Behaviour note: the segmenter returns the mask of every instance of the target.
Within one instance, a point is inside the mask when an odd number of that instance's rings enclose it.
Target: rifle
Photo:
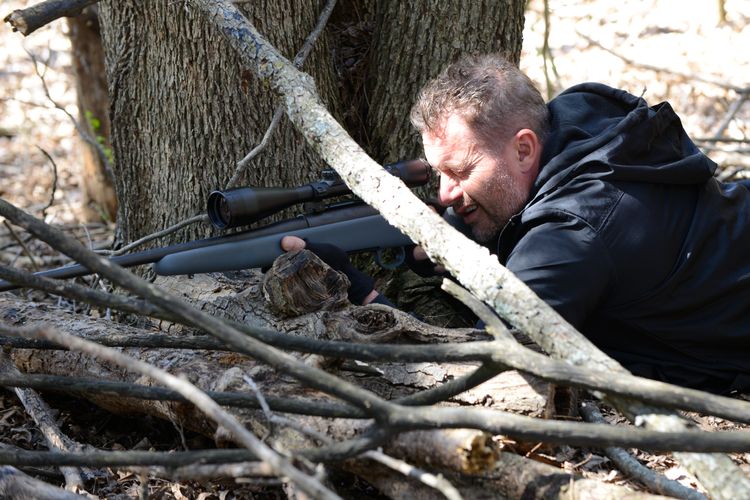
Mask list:
[[[293,235],[320,243],[333,244],[350,253],[401,247],[412,244],[411,240],[391,225],[374,209],[360,200],[347,200],[327,205],[322,200],[352,194],[334,170],[325,169],[319,181],[292,188],[260,188],[246,187],[213,192],[208,196],[207,213],[213,226],[223,230],[251,224],[299,203],[305,204],[304,213],[292,218],[228,235],[203,239],[112,257],[111,261],[123,267],[151,264],[156,275],[193,274],[236,270],[270,266],[276,257],[282,254],[280,239],[286,235]],[[429,180],[431,167],[423,160],[409,160],[384,166],[385,170],[401,179],[410,187],[425,185]],[[35,273],[35,275],[49,278],[66,279],[91,274],[87,267],[77,264]],[[0,292],[19,288],[14,284],[0,279]]]

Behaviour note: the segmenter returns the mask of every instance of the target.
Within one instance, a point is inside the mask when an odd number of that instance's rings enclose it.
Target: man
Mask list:
[[[593,342],[635,374],[715,392],[750,389],[750,190],[739,184],[723,184],[712,178],[716,165],[696,148],[684,131],[678,118],[667,102],[649,108],[645,101],[624,91],[593,83],[577,85],[546,104],[527,76],[499,55],[464,57],[426,85],[411,112],[412,122],[422,135],[426,159],[440,175],[439,199],[470,229],[473,239],[489,247],[503,264]]]

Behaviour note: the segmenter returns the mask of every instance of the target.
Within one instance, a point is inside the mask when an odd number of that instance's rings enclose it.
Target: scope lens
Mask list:
[[[224,195],[218,191],[214,191],[209,196],[207,206],[207,213],[211,222],[216,228],[221,229],[227,228],[231,219],[231,213],[228,201]]]
[[[231,215],[229,205],[226,198],[222,197],[220,200],[219,211],[221,219],[226,222],[230,221]]]

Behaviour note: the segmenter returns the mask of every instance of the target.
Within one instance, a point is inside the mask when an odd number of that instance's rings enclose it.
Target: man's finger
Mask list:
[[[421,246],[416,246],[413,250],[413,256],[416,261],[420,261],[428,259],[428,256],[425,251]]]
[[[303,250],[306,246],[306,242],[302,239],[298,237],[294,236],[285,236],[281,239],[280,244],[281,247],[285,252]]]

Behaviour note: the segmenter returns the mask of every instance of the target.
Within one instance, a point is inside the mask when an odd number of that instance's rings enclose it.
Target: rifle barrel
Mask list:
[[[110,261],[123,267],[130,267],[158,262],[168,255],[195,249],[227,243],[232,243],[277,234],[284,234],[299,230],[372,215],[379,213],[375,209],[363,203],[343,203],[317,214],[299,216],[229,235],[208,238],[112,257]],[[58,279],[68,279],[92,274],[89,269],[79,263],[55,269],[34,273],[35,276]],[[10,281],[0,280],[0,292],[9,291],[20,287]]]

